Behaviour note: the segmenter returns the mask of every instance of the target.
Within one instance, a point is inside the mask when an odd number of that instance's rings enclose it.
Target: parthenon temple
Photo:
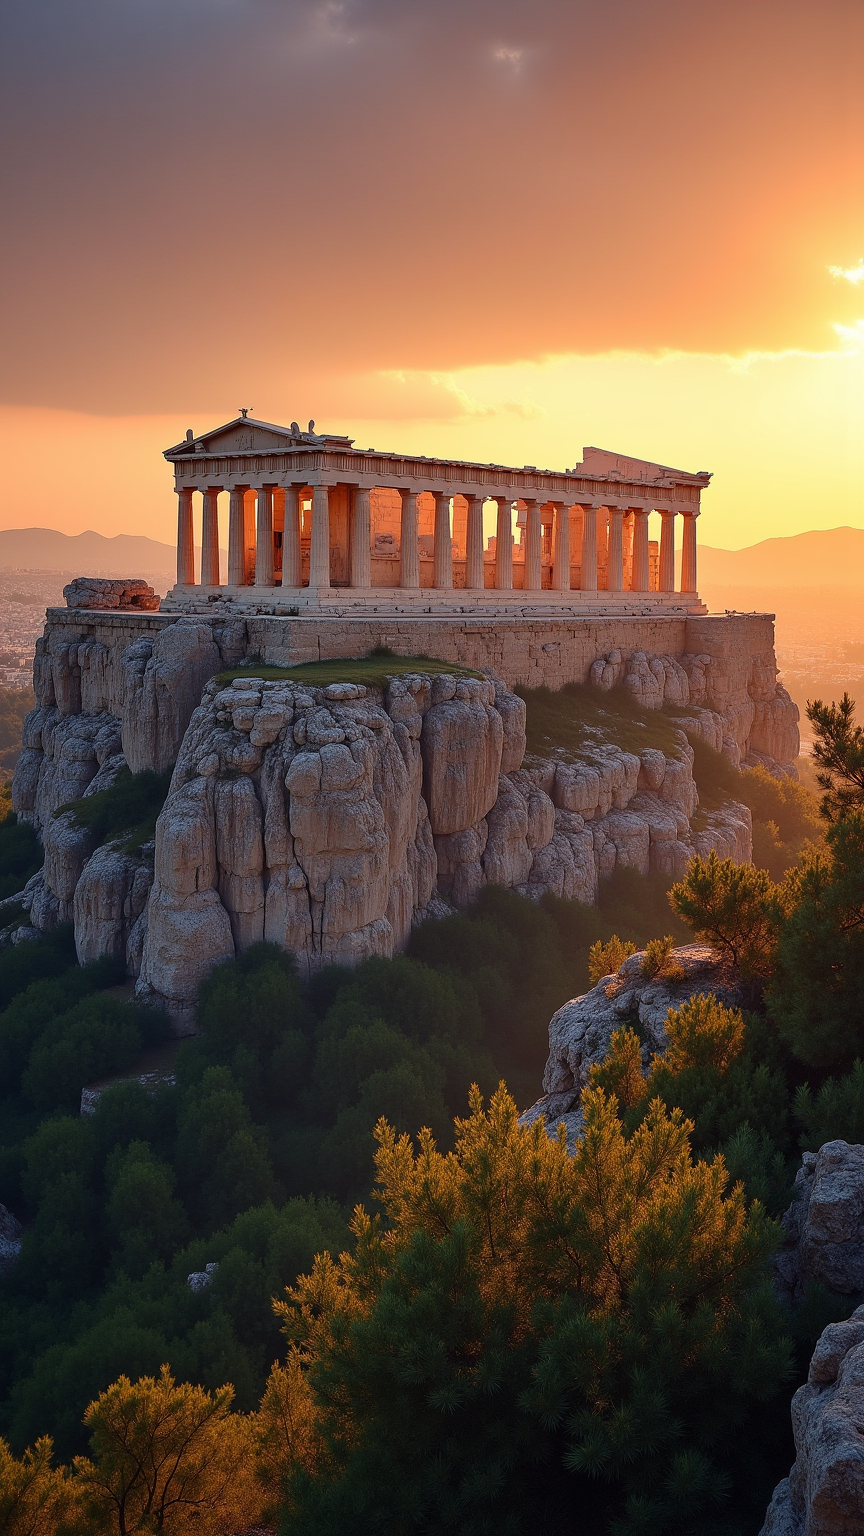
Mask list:
[[[265,612],[324,610],[408,613],[566,611],[589,613],[705,612],[697,593],[696,528],[701,492],[712,479],[708,472],[689,473],[589,446],[574,467],[560,471],[467,462],[357,449],[347,437],[270,424],[241,413],[234,421],[196,437],[193,432],[164,455],[174,469],[178,505],[177,584],[162,606],[190,608],[221,601]],[[220,497],[227,496],[227,570],[220,569]],[[680,579],[676,588],[676,517],[681,519]],[[196,532],[195,494],[201,495],[200,537]],[[650,538],[652,515],[660,537]]]

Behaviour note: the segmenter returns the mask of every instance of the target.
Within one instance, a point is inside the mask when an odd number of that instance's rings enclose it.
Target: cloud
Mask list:
[[[847,268],[833,265],[827,268],[835,280],[844,280],[853,285],[864,282],[864,258],[858,260],[857,266]]]
[[[496,62],[505,66],[514,74],[518,75],[521,71],[526,55],[526,49],[519,47],[508,46],[504,44],[499,44],[493,47],[492,56]]]

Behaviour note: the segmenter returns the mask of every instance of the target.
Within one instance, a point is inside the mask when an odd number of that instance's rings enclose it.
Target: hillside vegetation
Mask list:
[[[788,1403],[821,1326],[855,1304],[812,1290],[797,1307],[780,1303],[770,1285],[770,1258],[802,1148],[864,1136],[864,817],[843,768],[864,745],[850,715],[821,717],[823,735],[844,730],[845,752],[823,762],[823,817],[800,787],[696,753],[700,794],[746,798],[771,834],[776,871],[698,859],[675,888],[625,871],[603,886],[598,909],[487,888],[473,909],[416,929],[406,955],[299,979],[291,956],[265,944],[216,969],[199,991],[197,1036],[176,1048],[173,1084],[107,1086],[92,1116],[76,1113],[83,1070],[108,1079],[163,1044],[166,1021],[131,1001],[108,964],[77,968],[66,930],[0,953],[0,1199],[26,1221],[22,1254],[1,1285],[0,1498],[40,1499],[54,1526],[120,1533],[116,1500],[137,1441],[159,1433],[188,1478],[191,1514],[164,1513],[164,1530],[229,1532],[264,1519],[291,1536],[345,1531],[521,1532],[539,1521],[552,1532],[571,1531],[575,1507],[587,1536],[756,1535],[772,1486],[789,1465]],[[585,1130],[574,1157],[539,1126],[519,1128],[516,1107],[537,1097],[551,1012],[638,944],[653,975],[671,963],[671,943],[691,934],[714,945],[750,999],[745,1014],[703,998],[668,1019],[669,1048],[643,1068],[637,1020],[625,1018],[583,1095]],[[157,1465],[147,1472],[147,1499],[164,1509],[168,1484]],[[128,1529],[150,1530],[146,1509]]]

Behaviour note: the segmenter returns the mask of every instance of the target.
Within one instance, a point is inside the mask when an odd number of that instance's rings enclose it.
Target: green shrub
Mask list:
[[[127,851],[134,851],[154,836],[157,818],[167,795],[172,772],[171,767],[160,774],[147,769],[134,775],[125,767],[109,788],[62,806],[61,811],[71,811],[78,825],[91,829],[97,845],[112,839],[123,838]]]
[[[787,882],[784,898],[788,912],[781,926],[767,1002],[769,1014],[779,1034],[799,1061],[818,1073],[846,1068],[864,1052],[864,1015],[860,1001],[864,995],[864,813],[858,812],[827,827],[825,853],[811,858]]]
[[[22,991],[18,993],[0,1015],[0,1081],[5,1096],[19,1093],[21,1077],[33,1048],[41,1036],[81,1000],[104,988],[122,980],[124,968],[121,962],[107,957],[83,967],[72,966],[60,976],[33,981]]]
[[[19,822],[14,812],[10,810],[4,814],[0,804],[0,901],[4,901],[21,890],[29,879],[42,866],[43,854],[35,829],[28,822]],[[0,911],[0,926],[11,920]]]
[[[613,934],[606,942],[598,940],[592,945],[589,951],[588,963],[589,979],[592,986],[596,986],[604,977],[617,974],[625,959],[635,952],[636,948],[634,943],[620,939],[617,934]]]
[[[673,910],[693,928],[695,936],[713,946],[731,969],[745,979],[763,978],[770,969],[781,919],[780,894],[764,870],[718,857],[713,849],[706,860],[696,856],[691,862],[683,879],[671,888],[669,899]]]
[[[24,1098],[45,1114],[59,1109],[73,1110],[79,1106],[81,1089],[98,1078],[130,1068],[147,1038],[164,1034],[164,1022],[154,1010],[121,1001],[105,993],[98,993],[84,998],[71,1009],[57,1017],[43,1032],[32,1049],[21,1081]]]
[[[62,974],[77,964],[72,923],[65,923],[39,939],[6,948],[0,954],[0,1010],[5,1009],[13,998],[37,980]]]
[[[794,1106],[795,1116],[802,1128],[800,1143],[803,1149],[816,1151],[827,1140],[840,1139],[859,1144],[864,1142],[864,1063],[859,1058],[853,1064],[849,1072],[839,1079],[829,1077],[815,1093],[809,1083],[801,1084],[796,1091]]]
[[[664,937],[649,940],[645,948],[645,952],[641,966],[641,973],[644,979],[652,979],[661,974],[667,974],[670,968],[671,953],[675,943],[674,936],[668,935]],[[683,974],[678,967],[679,976]]]

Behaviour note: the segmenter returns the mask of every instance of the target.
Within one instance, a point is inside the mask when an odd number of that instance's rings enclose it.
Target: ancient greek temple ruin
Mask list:
[[[564,611],[582,613],[704,613],[697,591],[696,521],[709,472],[689,473],[589,446],[574,467],[559,471],[457,461],[359,449],[346,437],[270,424],[241,413],[236,420],[196,437],[193,432],[164,454],[174,470],[178,507],[177,584],[162,606],[187,608],[223,601],[257,612],[355,611],[412,613]],[[227,497],[227,569],[220,569],[220,519]],[[681,522],[680,580],[676,591],[676,518]],[[650,538],[652,515],[659,538]]]

